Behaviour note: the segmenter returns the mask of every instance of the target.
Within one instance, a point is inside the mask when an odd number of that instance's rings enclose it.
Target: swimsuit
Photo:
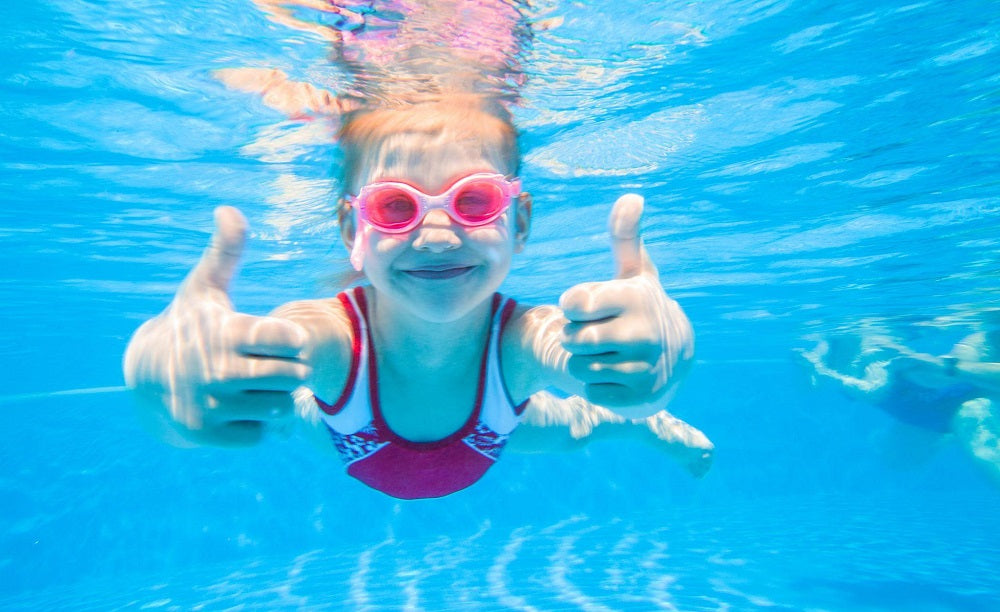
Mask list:
[[[980,395],[973,385],[960,382],[940,388],[931,388],[925,387],[897,378],[888,388],[886,398],[878,404],[881,409],[905,423],[939,433],[948,433],[951,429],[951,420],[962,404]]]
[[[375,354],[364,291],[359,287],[337,295],[350,319],[353,332],[353,353],[350,373],[343,393],[332,405],[314,396],[335,447],[347,466],[347,473],[371,487],[397,498],[406,499],[441,497],[465,488],[479,480],[498,458],[509,436],[527,405],[527,400],[516,406],[503,383],[500,359],[500,336],[516,305],[513,300],[495,293],[492,303],[490,332],[480,366],[475,404],[468,419],[460,429],[438,441],[416,442],[403,438],[391,430],[383,417],[380,404]]]

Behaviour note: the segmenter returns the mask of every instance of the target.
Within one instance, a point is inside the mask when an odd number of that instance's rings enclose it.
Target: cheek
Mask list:
[[[470,244],[474,244],[476,249],[488,259],[496,264],[507,264],[513,256],[515,246],[509,230],[506,226],[495,225],[476,229],[469,232],[468,236]]]
[[[509,233],[506,228],[493,225],[479,228],[473,228],[468,230],[468,236],[469,240],[483,246],[490,246],[501,245],[509,240]]]
[[[510,244],[512,245],[512,233],[510,227],[510,212],[507,212],[493,223],[479,228],[471,228],[467,231],[469,239],[485,246],[500,246]]]
[[[381,234],[376,231],[372,231],[369,237],[369,256],[378,259],[383,259],[391,256],[406,246],[410,234],[392,235]]]

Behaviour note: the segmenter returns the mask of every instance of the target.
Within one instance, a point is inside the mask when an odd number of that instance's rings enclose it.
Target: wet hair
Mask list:
[[[343,115],[338,135],[342,157],[340,177],[341,190],[345,193],[349,189],[353,178],[371,160],[378,146],[407,135],[419,134],[427,138],[427,142],[460,141],[478,143],[485,157],[494,159],[505,174],[514,176],[519,172],[520,156],[517,133],[510,113],[502,103],[494,99],[476,95],[460,94],[444,97],[404,102],[372,108],[362,107]]]

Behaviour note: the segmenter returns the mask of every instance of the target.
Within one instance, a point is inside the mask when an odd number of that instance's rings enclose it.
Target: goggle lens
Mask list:
[[[504,191],[496,183],[484,180],[479,180],[463,186],[461,190],[455,195],[452,206],[454,211],[462,218],[471,223],[481,223],[494,216],[506,204]]]
[[[370,222],[378,227],[393,229],[403,228],[412,222],[415,216],[419,214],[419,204],[413,195],[399,188],[391,187],[385,187],[373,192],[369,197],[366,208]]]

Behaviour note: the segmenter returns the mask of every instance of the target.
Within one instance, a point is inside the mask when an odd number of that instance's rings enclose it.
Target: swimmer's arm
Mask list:
[[[950,378],[950,382],[962,382],[980,387],[992,394],[1000,393],[1000,363],[991,360],[992,356],[985,333],[975,333],[958,342],[947,355],[935,359],[940,363],[945,377]]]
[[[272,22],[291,28],[316,35],[332,43],[336,44],[341,42],[340,31],[336,28],[323,25],[317,22],[312,22],[298,18],[296,9],[306,8],[313,11],[326,12],[343,16],[355,14],[346,8],[337,6],[337,4],[318,0],[253,0],[254,4],[265,13]],[[355,17],[356,21],[360,17]]]
[[[992,362],[981,362],[957,360],[948,369],[953,372],[954,379],[972,384],[986,389],[993,393],[1000,393],[1000,363]]]
[[[948,354],[939,356],[911,351],[894,361],[895,365],[907,379],[916,384],[927,386],[942,387],[958,383],[963,383],[980,387],[992,393],[1000,392],[1000,363],[984,360],[986,350],[985,341],[982,334],[972,334],[956,344]]]
[[[569,374],[568,365],[571,354],[563,348],[561,340],[567,320],[557,306],[544,305],[531,307],[518,306],[502,338],[504,373],[509,387],[517,398],[525,398],[548,388],[556,388],[570,395],[584,397],[586,385]]]
[[[297,422],[297,431],[319,450],[333,454],[334,447],[315,398],[319,398],[333,404],[342,394],[350,373],[353,354],[353,333],[351,321],[338,298],[290,302],[273,311],[272,316],[282,318],[296,323],[307,332],[309,339],[302,353],[302,358],[311,366],[310,375],[299,388],[293,392],[294,410]]]
[[[258,317],[236,311],[227,293],[245,243],[247,223],[241,212],[231,207],[221,207],[215,210],[216,229],[201,259],[181,285],[169,306],[159,315],[143,324],[131,338],[122,364],[126,385],[134,391],[140,419],[153,433],[165,441],[178,446],[218,445],[245,446],[257,443],[272,424],[287,422],[293,410],[291,392],[309,377],[308,366],[299,356],[307,340],[304,329],[278,317]]]
[[[353,355],[353,333],[351,321],[339,299],[318,299],[291,302],[276,309],[270,316],[294,322],[306,332],[308,339],[300,355],[301,359],[310,366],[309,375],[303,383],[303,387],[325,401],[332,403],[339,398],[347,382]]]
[[[292,118],[303,118],[314,114],[336,116],[353,109],[353,102],[306,82],[290,80],[284,71],[276,69],[242,67],[217,70],[212,74],[230,90],[238,91],[260,95],[264,104]]]
[[[994,393],[1000,393],[1000,363],[991,360],[992,356],[985,333],[979,333],[968,336],[954,346],[950,353],[942,358],[945,363],[946,372],[958,379],[984,388]]]
[[[296,357],[267,356],[272,361],[302,368],[307,373],[296,390],[289,386],[284,397],[290,392],[294,399],[294,412],[305,425],[308,437],[317,438],[312,429],[318,429],[322,438],[326,429],[318,418],[318,408],[312,413],[302,407],[309,405],[316,407],[312,389],[322,389],[324,397],[338,397],[345,383],[351,360],[351,338],[350,323],[340,304],[334,300],[316,300],[289,303],[278,308],[257,323],[247,315],[246,331],[241,334],[233,333],[234,340],[244,346],[254,368],[253,362],[262,363],[264,356],[253,354],[263,349],[254,348],[253,329],[261,329],[264,324],[294,323],[307,337]],[[139,392],[141,420],[148,431],[174,446],[246,446],[258,441],[267,433],[290,431],[289,416],[292,410],[273,410],[271,415],[259,409],[260,400],[266,399],[275,406],[282,404],[277,398],[281,394],[272,381],[265,379],[256,384],[248,383],[232,393],[220,393],[201,402],[207,409],[207,416],[196,422],[186,421],[159,408],[163,391],[147,399],[148,393]],[[135,353],[143,338],[141,329],[129,350]],[[237,359],[222,355],[213,360],[218,363]],[[241,426],[226,426],[230,419]],[[309,402],[301,401],[299,397],[308,397]]]
[[[657,268],[644,247],[640,234],[640,222],[644,201],[639,195],[627,194],[616,201],[609,216],[610,246],[617,270],[611,280],[580,283],[567,289],[561,296],[558,305],[534,309],[522,319],[520,347],[535,378],[533,391],[553,387],[572,395],[578,395],[627,418],[641,418],[651,416],[664,409],[675,393],[690,367],[694,352],[694,335],[690,322],[679,304],[668,296],[660,282]]]
[[[816,374],[837,381],[850,396],[875,402],[887,388],[889,377],[887,366],[891,361],[885,360],[872,362],[865,367],[864,374],[861,378],[848,375],[829,367],[826,362],[826,356],[829,351],[829,344],[823,339],[810,351],[801,350],[800,355],[811,364]]]
[[[553,304],[527,308],[519,306],[504,335],[503,354],[505,376],[523,397],[548,389],[557,389],[565,394],[588,398],[588,388],[584,381],[573,373],[572,355],[563,345],[565,337],[564,331],[568,322],[562,310]],[[689,344],[683,355],[675,363],[666,384],[660,388],[656,399],[639,405],[637,411],[632,411],[633,407],[626,403],[605,407],[610,412],[629,418],[649,416],[665,409],[674,396],[690,365],[692,349]],[[643,397],[638,393],[633,397]]]

